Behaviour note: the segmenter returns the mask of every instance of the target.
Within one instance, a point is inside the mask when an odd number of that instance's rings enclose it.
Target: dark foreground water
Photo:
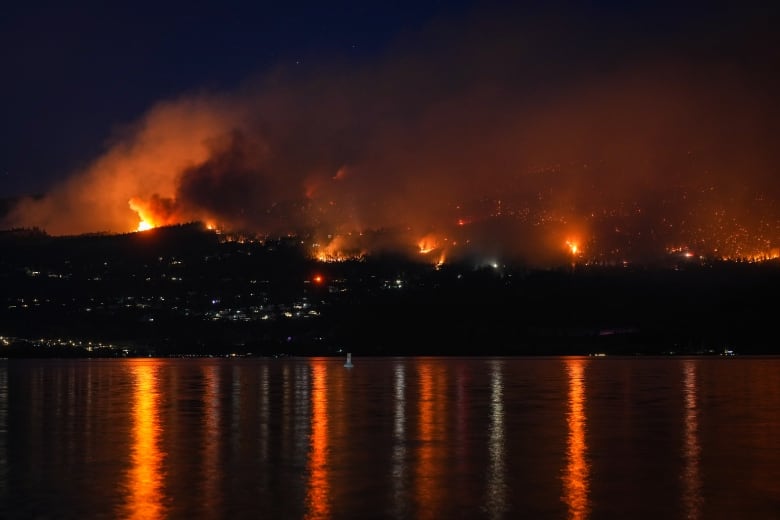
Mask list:
[[[177,359],[0,361],[0,518],[44,519],[143,518],[280,518],[469,518],[761,519],[780,518],[780,358],[355,358],[353,369],[344,368],[342,358],[307,359]]]

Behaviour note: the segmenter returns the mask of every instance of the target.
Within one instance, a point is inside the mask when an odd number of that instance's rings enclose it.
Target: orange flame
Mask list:
[[[148,230],[153,228],[154,226],[146,220],[142,219],[139,223],[136,231],[140,232]]]
[[[177,224],[199,217],[199,215],[193,214],[184,214],[181,210],[175,198],[162,197],[156,194],[147,198],[135,197],[131,198],[128,202],[129,207],[138,215],[139,223],[136,231],[142,231],[156,227]],[[215,224],[211,219],[207,219],[207,225],[208,229],[215,229]]]
[[[341,262],[351,260],[360,259],[366,255],[366,250],[355,240],[348,236],[342,235],[328,235],[327,243],[323,245],[322,243],[317,242],[313,244],[313,250],[312,254],[315,259],[321,262]]]
[[[137,198],[131,198],[128,202],[128,204],[132,210],[136,212],[139,218],[139,222],[135,231],[141,232],[157,227],[157,225],[151,213],[149,206],[145,204]]]
[[[428,234],[420,239],[417,245],[421,254],[427,254],[439,248],[440,246],[440,242],[438,238],[433,234]]]

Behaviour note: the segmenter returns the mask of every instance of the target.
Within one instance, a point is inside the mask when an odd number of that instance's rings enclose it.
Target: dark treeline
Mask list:
[[[228,241],[195,223],[133,234],[51,237],[37,229],[0,232],[0,335],[14,340],[5,347],[5,357],[97,355],[80,347],[40,346],[38,338],[56,338],[117,344],[99,355],[247,355],[339,355],[348,351],[356,355],[501,355],[719,353],[731,348],[742,354],[771,354],[780,352],[774,333],[780,275],[778,263],[680,262],[644,267],[570,265],[552,269],[530,269],[521,265],[481,266],[470,263],[444,265],[440,268],[389,255],[339,263],[319,263],[307,257],[299,239],[287,237],[262,241]]]

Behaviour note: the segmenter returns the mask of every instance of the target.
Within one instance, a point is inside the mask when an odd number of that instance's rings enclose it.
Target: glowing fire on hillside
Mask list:
[[[106,140],[106,149],[39,197],[27,197],[1,217],[0,228],[36,227],[56,236],[98,232],[122,233],[190,222],[215,223],[227,234],[306,238],[310,256],[331,262],[387,251],[437,265],[462,259],[516,259],[531,265],[589,264],[608,265],[664,260],[668,248],[684,244],[692,257],[675,254],[674,261],[720,259],[755,261],[775,258],[780,244],[780,147],[776,147],[778,97],[770,76],[777,58],[769,44],[743,46],[752,63],[766,68],[751,76],[731,52],[701,60],[699,40],[690,61],[678,56],[592,47],[594,62],[585,61],[561,74],[547,68],[529,48],[570,49],[571,31],[524,30],[501,14],[466,18],[422,33],[368,65],[341,59],[315,67],[281,68],[229,91],[200,90],[155,102],[134,121],[117,121],[120,131]],[[615,61],[602,68],[605,54]],[[763,48],[773,52],[756,57]]]
[[[154,226],[150,223],[144,220],[141,220],[138,225],[136,231],[139,232],[145,231],[153,228]]]
[[[303,234],[311,257],[322,262],[340,262],[358,260],[383,251],[405,252],[437,267],[466,258],[479,262],[485,258],[497,258],[503,261],[526,260],[529,265],[576,263],[603,265],[622,265],[667,257],[702,261],[717,260],[761,262],[780,258],[780,250],[777,246],[780,228],[780,221],[763,220],[755,236],[733,218],[701,221],[692,213],[678,217],[679,222],[665,216],[654,222],[638,203],[629,209],[614,210],[595,207],[586,210],[585,215],[557,210],[552,204],[534,208],[527,203],[513,204],[503,199],[501,216],[488,213],[481,214],[469,209],[476,217],[468,221],[444,218],[440,226],[429,220],[419,226],[411,219],[403,226],[384,231],[349,226],[338,222],[339,204],[330,204],[325,208],[302,205],[288,207],[278,218],[321,221],[312,234]],[[139,231],[196,220],[184,220],[185,214],[175,201],[152,197],[148,199],[131,198],[128,205],[135,215],[132,231]],[[226,229],[213,218],[198,219],[209,230]],[[339,233],[323,231],[329,222],[335,222]],[[249,235],[266,237],[275,235],[261,229],[261,233],[248,231]],[[638,215],[647,222],[643,226],[634,221]],[[437,230],[420,233],[420,227]],[[280,236],[297,236],[288,232]]]
[[[352,260],[358,260],[364,257],[368,253],[358,242],[352,235],[331,235],[326,238],[327,242],[323,244],[316,240],[312,245],[312,255],[316,260],[329,263],[334,262],[342,262]],[[362,237],[358,233],[357,238]]]
[[[128,202],[129,207],[136,213],[139,220],[137,226],[133,231],[141,232],[157,227],[154,216],[150,208],[142,203],[139,199],[131,198]]]

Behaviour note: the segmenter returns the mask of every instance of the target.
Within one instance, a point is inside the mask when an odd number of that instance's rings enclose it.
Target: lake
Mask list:
[[[314,519],[337,518],[726,519],[780,518],[780,357],[649,357],[353,358],[354,368],[345,368],[343,358],[223,358],[87,360],[2,360],[0,371],[0,517],[46,519],[123,518],[245,518]]]

